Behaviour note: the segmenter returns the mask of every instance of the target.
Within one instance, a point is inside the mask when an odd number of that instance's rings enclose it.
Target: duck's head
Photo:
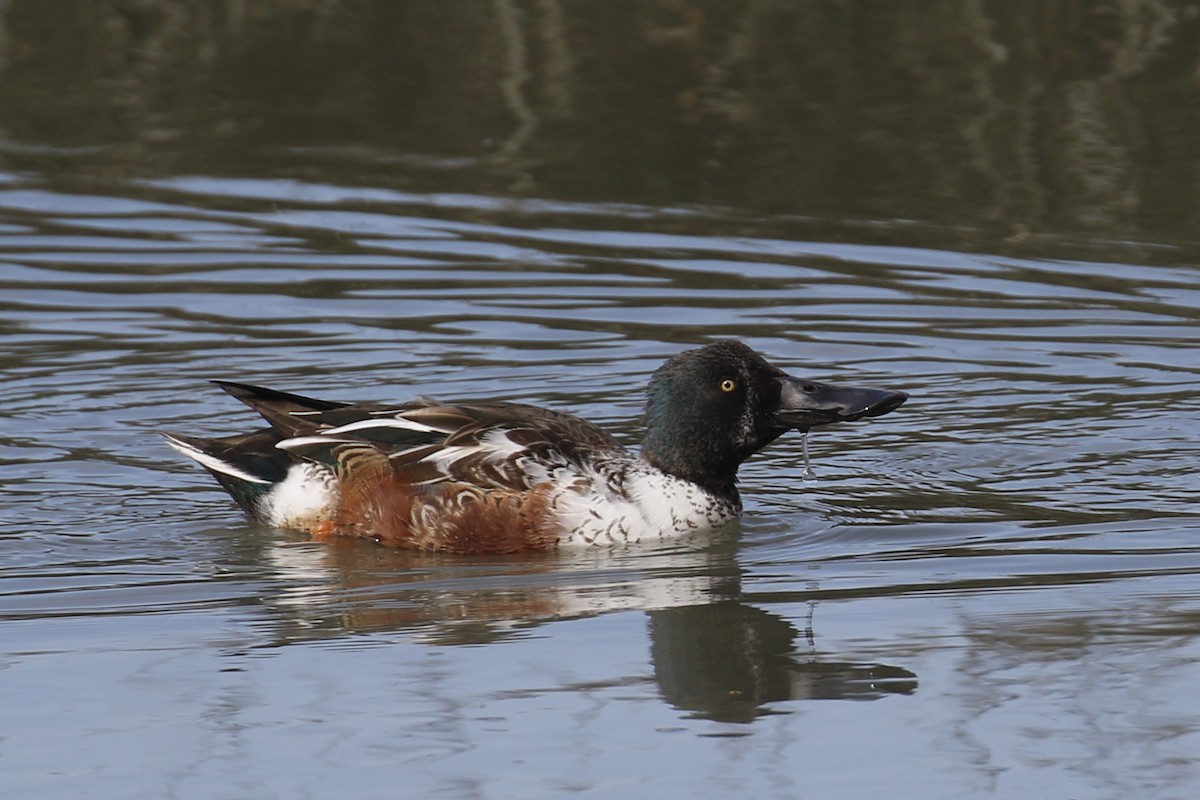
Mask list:
[[[642,456],[656,468],[712,489],[732,488],[739,464],[789,430],[805,431],[815,426],[879,416],[897,408],[909,397],[903,392],[833,385],[795,378],[778,369],[745,344],[729,339],[675,355],[657,370],[650,382],[646,406],[646,434]]]

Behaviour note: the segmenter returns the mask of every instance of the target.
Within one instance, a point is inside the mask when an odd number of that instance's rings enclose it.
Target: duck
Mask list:
[[[238,435],[210,438],[162,432],[168,445],[203,466],[254,521],[323,538],[355,537],[398,548],[464,554],[528,553],[574,547],[627,545],[717,531],[730,526],[743,511],[736,483],[739,465],[787,432],[885,415],[909,399],[906,392],[832,384],[792,377],[740,340],[720,340],[675,354],[652,374],[646,391],[644,440],[638,453],[627,449],[602,428],[570,413],[514,402],[443,402],[423,397],[394,406],[323,400],[240,382],[212,382],[262,416],[269,427]]]

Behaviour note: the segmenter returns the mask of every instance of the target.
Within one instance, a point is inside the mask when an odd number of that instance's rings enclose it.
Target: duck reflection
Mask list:
[[[748,722],[779,710],[771,704],[804,699],[871,699],[914,692],[917,676],[904,668],[882,664],[832,660],[817,653],[810,615],[804,636],[788,619],[743,601],[735,542],[718,543],[699,549],[563,554],[541,557],[472,559],[399,551],[349,541],[325,544],[276,541],[268,546],[268,557],[283,589],[265,601],[280,614],[284,643],[367,632],[404,631],[417,640],[436,645],[479,645],[517,637],[544,623],[637,609],[647,613],[653,676],[665,701],[679,710],[722,722]]]
[[[813,699],[875,699],[891,694],[911,694],[917,687],[916,675],[906,669],[882,664],[823,660],[815,653],[803,658],[796,653],[797,629],[785,619],[757,607],[731,600],[705,605],[649,611],[651,652],[657,682],[665,700],[678,709],[696,712],[700,716],[725,722],[748,722],[771,711],[767,704],[790,700]]]

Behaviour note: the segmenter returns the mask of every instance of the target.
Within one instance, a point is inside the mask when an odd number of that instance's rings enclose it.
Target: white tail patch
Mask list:
[[[193,459],[208,469],[248,482],[267,485],[270,481],[247,472],[225,461],[203,451],[193,445],[175,438],[167,434],[163,434],[169,446],[181,453]]]
[[[307,462],[295,464],[289,468],[286,478],[277,484],[264,498],[263,518],[269,523],[279,527],[309,530],[328,514],[336,502],[335,482],[331,473],[322,467]]]

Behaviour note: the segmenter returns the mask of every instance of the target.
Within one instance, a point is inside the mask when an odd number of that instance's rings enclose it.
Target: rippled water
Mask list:
[[[705,207],[663,208],[418,194],[290,181],[192,178],[63,185],[16,173],[0,182],[0,470],[0,705],[0,784],[9,796],[313,797],[355,789],[357,797],[812,796],[1192,797],[1200,786],[1197,682],[1200,666],[1200,512],[1194,475],[1200,426],[1200,271],[1165,252],[1113,244],[1111,261],[1054,259],[805,239],[806,223],[757,225]],[[418,394],[527,401],[580,412],[636,444],[642,387],[651,370],[679,349],[725,335],[742,338],[793,373],[907,390],[913,399],[895,415],[812,434],[815,480],[804,480],[800,439],[788,436],[742,469],[747,514],[737,535],[660,547],[518,558],[453,558],[389,551],[365,543],[323,544],[248,524],[207,476],[169,451],[154,432],[233,433],[252,419],[205,380],[230,377],[338,399],[401,400]]]

